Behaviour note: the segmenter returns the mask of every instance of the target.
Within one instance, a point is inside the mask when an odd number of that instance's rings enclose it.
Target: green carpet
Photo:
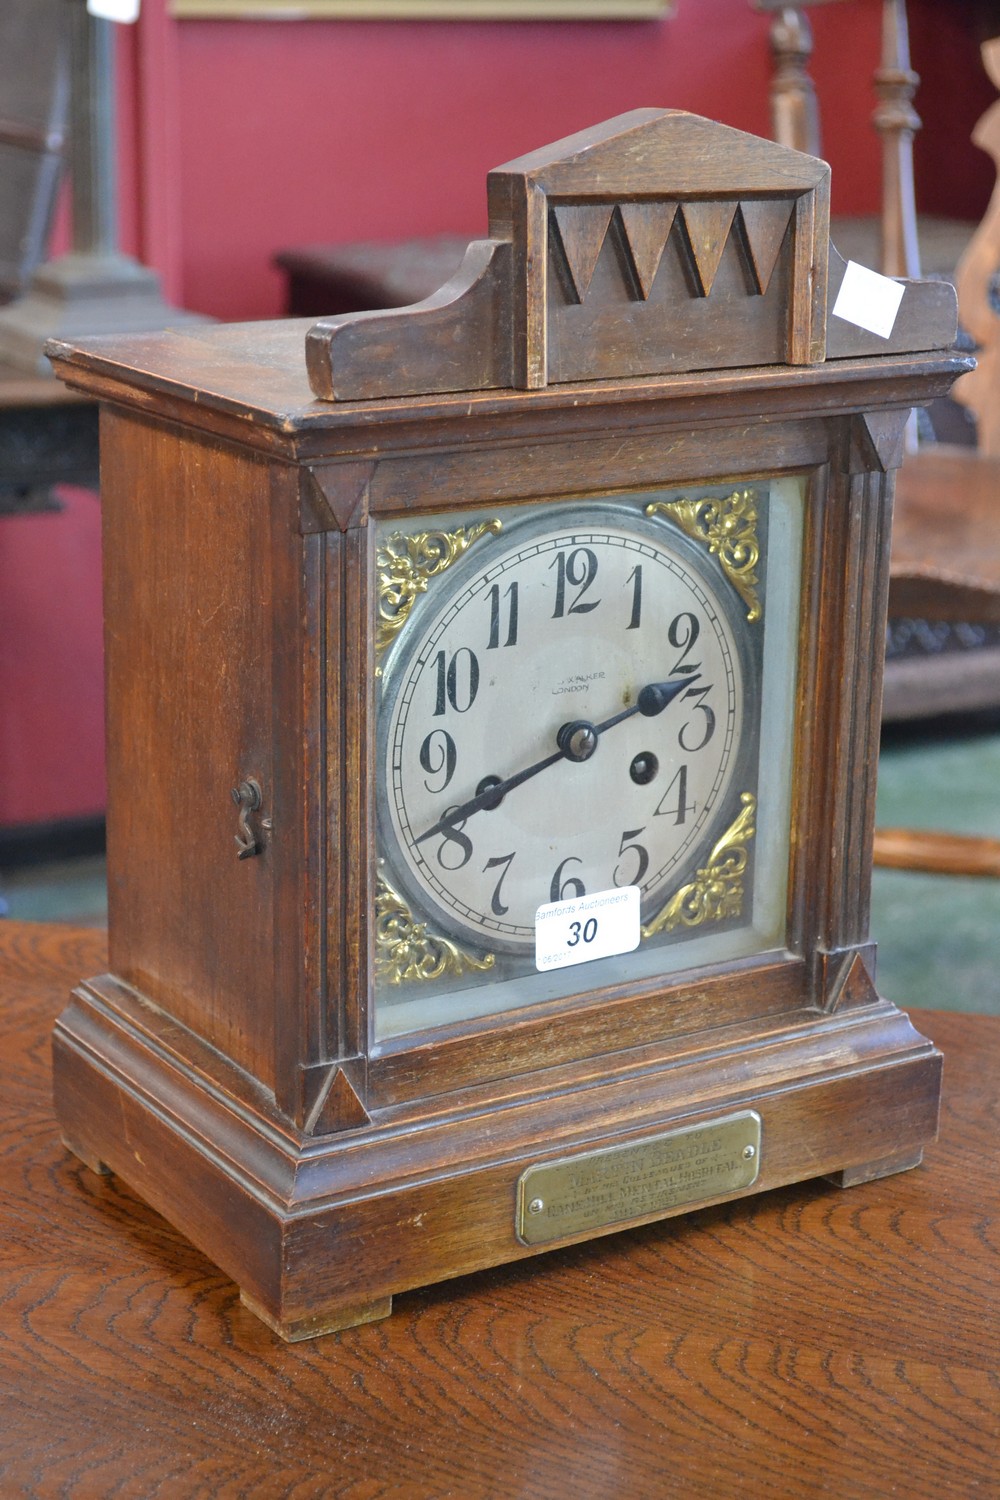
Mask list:
[[[1000,881],[986,878],[973,879],[876,869],[873,881],[871,931],[879,946],[878,980],[880,991],[899,1005],[1000,1014]],[[877,822],[883,827],[930,828],[1000,837],[1000,726],[995,719],[885,734],[880,762]]]
[[[104,926],[107,920],[107,903],[105,861],[101,855],[89,855],[0,872],[0,910],[14,920],[67,922],[87,926]]]

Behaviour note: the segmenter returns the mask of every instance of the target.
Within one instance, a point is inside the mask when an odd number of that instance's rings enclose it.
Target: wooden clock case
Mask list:
[[[640,1140],[751,1108],[763,1122],[756,1191],[828,1173],[845,1185],[914,1165],[937,1126],[941,1057],[875,989],[869,889],[893,479],[909,408],[943,394],[968,363],[948,352],[956,321],[951,287],[909,283],[889,340],[827,315],[845,266],[828,244],[828,169],[823,163],[687,114],[642,110],[500,168],[489,177],[490,238],[472,246],[455,280],[417,308],[328,320],[203,328],[49,348],[61,378],[101,400],[109,758],[109,972],[80,984],[54,1033],[55,1094],[65,1141],[87,1163],[117,1172],[238,1282],[243,1300],[287,1339],[385,1316],[395,1292],[535,1252],[516,1231],[517,1181],[529,1166]],[[584,964],[578,997],[375,1043],[370,1023],[373,905],[373,518],[732,478],[750,474],[807,476],[786,947],[747,959],[589,994]],[[628,1223],[718,1200],[699,1190]]]

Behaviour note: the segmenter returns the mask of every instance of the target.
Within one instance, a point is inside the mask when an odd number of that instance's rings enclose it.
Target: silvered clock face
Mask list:
[[[485,530],[460,561],[431,581],[385,666],[379,736],[382,850],[409,902],[447,934],[479,950],[530,954],[534,949],[536,910],[547,902],[634,885],[641,891],[643,917],[654,915],[694,863],[731,796],[752,692],[734,592],[705,548],[689,544],[676,529],[633,503],[595,502],[547,507]]]

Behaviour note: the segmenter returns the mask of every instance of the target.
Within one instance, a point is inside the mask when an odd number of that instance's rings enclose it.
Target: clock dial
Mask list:
[[[752,691],[739,629],[740,602],[710,553],[637,505],[593,502],[544,508],[483,537],[454,568],[427,588],[386,666],[380,718],[381,850],[410,901],[444,933],[477,950],[528,955],[534,948],[536,909],[549,902],[634,884],[640,889],[644,919],[656,913],[692,869],[732,797]]]

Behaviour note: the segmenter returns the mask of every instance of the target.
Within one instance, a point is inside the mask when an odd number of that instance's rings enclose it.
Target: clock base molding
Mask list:
[[[320,1137],[306,1137],[279,1111],[259,1084],[132,991],[106,976],[78,988],[53,1037],[55,1090],[64,1142],[90,1168],[112,1171],[175,1225],[235,1282],[246,1305],[285,1340],[303,1339],[388,1316],[394,1294],[634,1225],[810,1178],[833,1177],[844,1187],[916,1165],[936,1130],[942,1057],[891,1003],[880,999],[833,1014],[810,1010],[771,1019],[763,1035],[745,1026],[703,1032],[608,1057],[598,1081],[591,1063],[561,1072],[558,1086],[528,1079],[499,1109],[495,1086],[376,1116],[370,1125]],[[688,1186],[650,1211],[649,1199],[635,1199],[632,1214],[594,1225],[593,1214],[606,1182],[585,1201],[586,1228],[529,1245],[518,1234],[518,1185],[528,1171],[594,1163],[615,1175],[603,1154],[727,1128],[740,1112],[759,1117],[759,1152],[751,1185],[720,1193],[717,1180],[688,1168]]]

